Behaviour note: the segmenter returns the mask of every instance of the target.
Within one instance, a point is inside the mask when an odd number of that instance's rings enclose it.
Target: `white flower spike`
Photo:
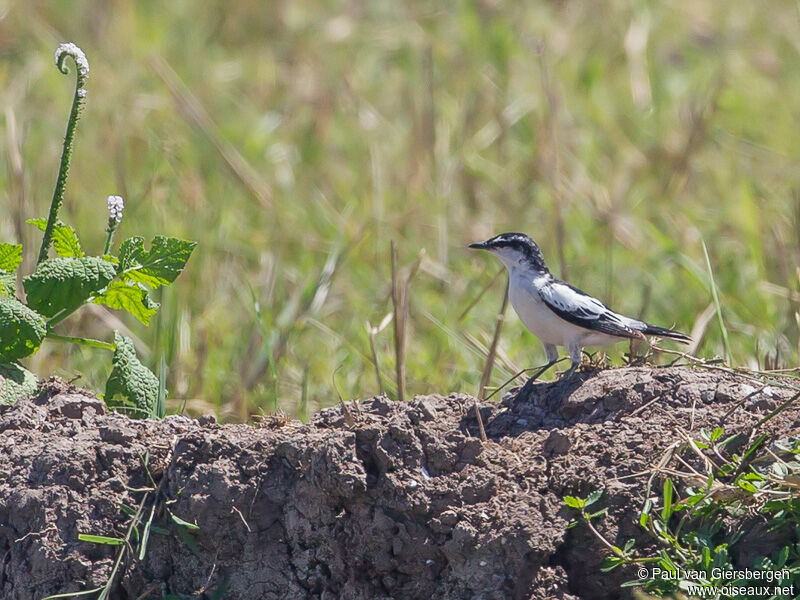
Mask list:
[[[120,196],[112,196],[107,197],[107,203],[109,214],[110,219],[113,219],[116,223],[120,223],[123,214],[124,204],[124,199]]]
[[[89,72],[89,63],[83,51],[75,43],[62,43],[57,48],[54,55],[55,64],[62,70],[63,60],[65,56],[71,56],[75,61],[79,74],[82,79],[88,78]]]

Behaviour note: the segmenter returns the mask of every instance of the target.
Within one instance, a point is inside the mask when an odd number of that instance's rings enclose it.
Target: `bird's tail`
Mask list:
[[[660,327],[649,324],[645,324],[646,326],[642,333],[649,335],[667,338],[686,344],[691,343],[691,338],[687,335],[675,330]]]

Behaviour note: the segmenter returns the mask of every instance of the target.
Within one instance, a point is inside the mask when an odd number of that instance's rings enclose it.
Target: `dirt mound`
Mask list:
[[[167,417],[163,422],[133,420],[106,412],[101,401],[56,382],[47,383],[38,397],[0,412],[0,557],[0,597],[25,600],[104,585],[121,547],[78,541],[79,533],[123,537],[131,518],[120,507],[137,507],[149,488],[159,489],[151,535],[143,559],[126,553],[111,598],[212,597],[222,588],[227,599],[532,598],[620,598],[619,582],[632,578],[628,571],[598,572],[607,549],[582,526],[566,529],[571,516],[561,500],[566,494],[583,496],[602,486],[609,515],[597,524],[609,540],[644,539],[634,520],[643,498],[646,477],[625,477],[648,470],[682,431],[717,426],[724,415],[726,431],[747,433],[759,416],[775,409],[790,392],[724,373],[681,368],[630,368],[581,374],[569,385],[537,384],[530,398],[480,406],[490,442],[479,441],[472,397],[460,395],[420,397],[403,404],[379,398],[322,411],[309,426],[274,419],[259,426],[218,425],[210,418]],[[770,421],[768,430],[780,433],[796,428],[799,412],[792,406]],[[200,527],[190,534],[170,514]]]

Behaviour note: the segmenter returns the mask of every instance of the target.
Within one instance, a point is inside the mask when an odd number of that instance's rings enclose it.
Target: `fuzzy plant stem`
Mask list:
[[[89,64],[82,50],[75,44],[68,43],[59,45],[55,53],[55,62],[57,67],[62,74],[68,74],[69,70],[65,63],[67,57],[71,57],[75,61],[77,74],[76,87],[63,145],[60,167],[51,205],[47,223],[38,257],[37,264],[45,260],[52,242],[54,229],[58,220],[58,215],[62,205],[72,155],[75,133],[78,120],[86,98],[86,91],[85,86],[88,79],[89,69]]]
[[[104,247],[103,255],[108,255],[110,252],[111,246],[113,239],[115,229],[109,226],[109,227],[106,231],[107,235]]]

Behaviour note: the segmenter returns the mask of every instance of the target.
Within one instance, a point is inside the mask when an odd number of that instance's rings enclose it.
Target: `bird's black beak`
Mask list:
[[[476,243],[471,243],[468,247],[472,249],[487,249],[487,245],[486,242],[474,242]]]

